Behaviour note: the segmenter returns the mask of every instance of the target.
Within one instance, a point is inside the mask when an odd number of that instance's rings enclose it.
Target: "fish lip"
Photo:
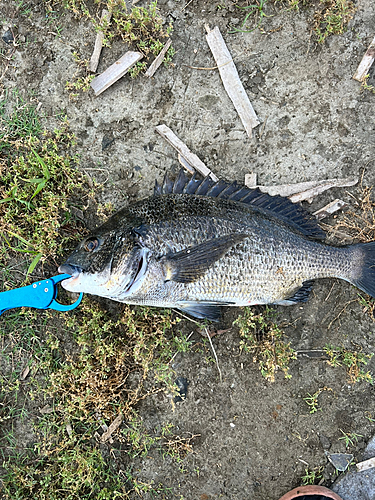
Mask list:
[[[58,267],[58,272],[62,274],[68,274],[72,276],[62,281],[62,286],[73,281],[81,274],[83,270],[79,267],[77,266],[64,263]]]
[[[130,281],[125,290],[123,296],[127,296],[135,293],[140,287],[145,277],[148,267],[148,261],[147,257],[149,252],[146,248],[142,247],[139,252],[138,267],[136,273]]]

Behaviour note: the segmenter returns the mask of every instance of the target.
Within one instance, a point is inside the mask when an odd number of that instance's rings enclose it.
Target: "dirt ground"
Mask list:
[[[47,16],[42,3],[35,0],[26,3],[31,12],[24,16],[12,1],[0,3],[3,33],[9,24],[16,26],[20,44],[1,82],[5,88],[32,92],[49,126],[53,126],[55,114],[64,110],[80,144],[82,169],[104,184],[102,202],[110,201],[117,207],[151,194],[155,177],[160,180],[166,171],[178,172],[177,153],[155,132],[155,126],[165,123],[221,178],[243,181],[246,173],[257,172],[259,184],[267,185],[361,175],[364,168],[366,185],[375,185],[375,95],[361,90],[352,77],[374,34],[375,8],[373,0],[357,0],[357,9],[346,33],[328,38],[325,44],[316,45],[311,28],[311,11],[292,12],[268,4],[262,29],[247,33],[228,34],[228,27],[238,24],[245,14],[230,2],[158,0],[163,18],[174,23],[172,41],[176,51],[172,67],[159,69],[153,79],[124,77],[97,98],[91,90],[72,100],[64,87],[78,69],[72,53],[77,50],[83,59],[90,58],[96,34],[89,23],[57,8],[55,19]],[[362,311],[355,288],[336,279],[317,282],[308,303],[287,308],[277,307],[278,319],[298,356],[291,364],[289,381],[279,372],[274,383],[265,380],[250,356],[238,351],[238,332],[233,329],[212,338],[222,374],[221,382],[216,365],[199,352],[180,353],[173,362],[176,375],[189,379],[187,399],[174,405],[162,392],[145,400],[140,410],[147,430],[171,421],[180,435],[195,435],[193,451],[180,466],[156,453],[134,462],[138,480],[160,482],[172,490],[167,498],[254,500],[275,500],[300,483],[305,470],[323,466],[324,484],[330,486],[338,476],[325,453],[346,452],[342,432],[360,435],[349,449],[357,462],[375,430],[375,396],[374,387],[367,383],[349,384],[344,367],[330,367],[324,357],[308,357],[304,351],[321,350],[328,343],[375,353],[375,323]],[[216,66],[205,39],[205,24],[219,27],[237,66],[238,72],[261,123],[250,141],[223,87],[218,70],[191,69]],[[103,51],[97,72],[101,72],[127,51],[123,43],[117,42]],[[309,209],[314,210],[339,197],[350,203],[352,199],[346,189],[336,189],[317,199]],[[304,398],[324,388],[318,399],[321,410],[311,414]],[[220,329],[229,328],[239,311],[228,310]],[[187,322],[183,328],[194,332],[192,338],[200,341],[195,325]],[[367,366],[375,375],[375,357]],[[375,85],[374,68],[367,83]],[[350,193],[358,194],[357,188],[349,188]]]

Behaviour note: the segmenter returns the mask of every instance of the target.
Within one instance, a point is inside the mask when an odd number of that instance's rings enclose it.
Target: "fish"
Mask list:
[[[335,277],[346,281],[375,298],[375,242],[336,246],[324,243],[325,233],[320,227],[316,218],[300,205],[280,196],[271,196],[237,183],[220,180],[215,182],[208,177],[199,180],[195,174],[190,178],[181,170],[174,182],[166,174],[161,185],[156,181],[153,195],[122,208],[83,240],[58,270],[72,276],[61,283],[67,291],[87,293],[134,305],[174,308],[197,318],[218,321],[221,315],[222,306],[248,306],[260,304],[289,305],[306,302],[316,279]]]

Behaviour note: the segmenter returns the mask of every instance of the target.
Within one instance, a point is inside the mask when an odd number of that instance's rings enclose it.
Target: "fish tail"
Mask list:
[[[357,287],[369,295],[375,298],[375,240],[374,242],[358,244],[352,246],[351,249],[352,250],[355,264],[353,267],[353,273],[349,281]]]

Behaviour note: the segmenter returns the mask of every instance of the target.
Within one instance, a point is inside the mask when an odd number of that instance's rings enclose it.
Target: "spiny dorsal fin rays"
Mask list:
[[[319,239],[325,239],[325,232],[320,228],[316,219],[299,204],[292,203],[289,199],[277,195],[273,196],[263,193],[258,189],[252,189],[241,186],[236,183],[229,183],[223,180],[216,182],[207,177],[202,180],[195,179],[195,174],[189,179],[181,168],[178,178],[175,182],[171,181],[166,174],[161,187],[156,181],[153,195],[158,196],[169,194],[185,194],[215,197],[243,203],[270,212],[273,216],[278,218],[291,225],[307,237]]]

